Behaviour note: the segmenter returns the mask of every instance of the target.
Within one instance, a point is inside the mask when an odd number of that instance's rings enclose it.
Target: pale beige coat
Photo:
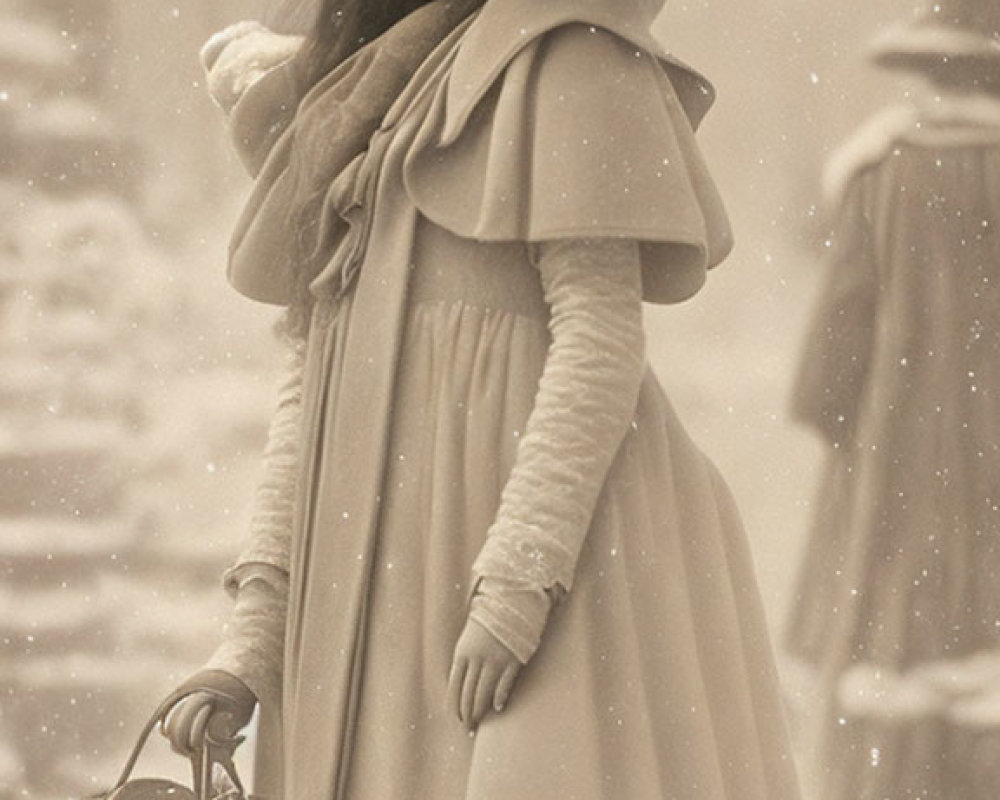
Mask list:
[[[282,698],[264,702],[259,791],[290,800],[475,800],[546,797],[587,800],[794,800],[797,796],[768,640],[743,530],[726,485],[684,432],[651,372],[643,382],[633,422],[611,467],[576,563],[552,565],[571,594],[553,613],[541,647],[522,674],[512,703],[502,715],[491,715],[471,738],[444,705],[445,687],[454,643],[464,623],[477,567],[534,400],[550,344],[549,313],[531,257],[533,242],[618,236],[640,241],[647,299],[666,302],[689,298],[730,247],[729,226],[692,134],[710,96],[699,77],[665,58],[648,35],[648,9],[591,0],[552,1],[541,12],[532,0],[491,0],[428,59],[362,153],[331,186],[329,205],[351,224],[349,234],[314,289],[319,299],[306,353],[301,493],[287,561],[291,590]],[[353,264],[358,270],[351,292],[338,292]],[[263,561],[274,555],[267,544],[243,558]]]

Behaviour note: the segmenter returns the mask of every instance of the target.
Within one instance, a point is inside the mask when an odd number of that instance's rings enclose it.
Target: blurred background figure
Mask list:
[[[837,221],[826,275],[796,388],[795,414],[822,434],[831,449],[786,642],[793,655],[822,671],[827,698],[817,795],[827,800],[900,800],[904,798],[993,799],[1000,783],[997,733],[1000,717],[1000,451],[1000,3],[995,0],[940,0],[876,41],[872,55],[880,66],[912,72],[925,83],[908,104],[887,110],[860,131],[831,164],[829,189]]]

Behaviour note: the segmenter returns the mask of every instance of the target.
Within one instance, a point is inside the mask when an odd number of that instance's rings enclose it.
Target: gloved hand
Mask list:
[[[497,712],[502,711],[506,704],[522,666],[515,655],[485,628],[474,620],[470,619],[456,644],[448,687],[448,703],[469,730],[476,728],[490,708]]]
[[[215,742],[226,742],[236,738],[239,731],[249,723],[258,700],[248,687],[237,678],[222,670],[208,669],[197,673],[183,683],[179,690],[195,690],[179,701],[169,713],[161,726],[161,732],[169,740],[174,751],[189,758],[195,756],[204,749],[207,736]]]

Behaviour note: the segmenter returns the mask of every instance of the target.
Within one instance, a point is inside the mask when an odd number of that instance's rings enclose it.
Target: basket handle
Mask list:
[[[218,699],[229,700],[229,696],[219,690],[203,686],[185,685],[181,686],[165,698],[156,709],[144,725],[134,746],[116,783],[109,793],[114,793],[127,783],[155,727],[166,717],[176,704],[188,696],[198,693],[208,694]]]

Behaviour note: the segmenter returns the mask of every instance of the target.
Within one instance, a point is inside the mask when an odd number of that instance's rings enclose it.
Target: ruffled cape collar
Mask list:
[[[693,127],[698,125],[714,101],[715,94],[711,83],[697,71],[667,53],[649,29],[661,4],[641,0],[488,0],[466,35],[456,56],[449,88],[443,144],[449,144],[463,128],[474,107],[514,57],[537,38],[562,25],[574,23],[588,24],[608,30],[661,59],[668,68]]]
[[[312,229],[295,209],[322,211],[322,192],[366,148],[371,135],[379,128],[392,127],[409,108],[413,85],[421,79],[419,64],[437,46],[455,46],[449,33],[458,23],[448,11],[462,4],[439,1],[412,13],[379,39],[364,48],[305,94],[294,120],[268,153],[230,245],[229,279],[238,291],[256,300],[285,305],[299,301],[299,288],[308,285],[336,249],[338,225]],[[696,127],[715,99],[711,84],[699,73],[666,53],[649,30],[661,4],[654,0],[487,0],[466,28],[457,47],[449,81],[442,146],[459,135],[475,107],[516,56],[543,35],[564,24],[581,23],[605,29],[660,59],[667,69],[692,128]],[[422,45],[414,46],[409,30],[423,35]],[[416,18],[431,19],[430,24],[414,24]],[[332,237],[315,240],[317,235],[332,231]],[[373,94],[387,99],[372,102]]]

